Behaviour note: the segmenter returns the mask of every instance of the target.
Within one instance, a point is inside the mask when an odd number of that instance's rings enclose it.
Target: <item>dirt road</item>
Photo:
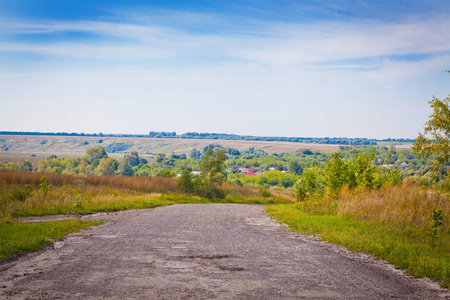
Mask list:
[[[313,241],[301,235],[289,232],[273,220],[267,217],[263,206],[220,204],[202,205],[178,205],[147,210],[121,212],[116,214],[91,215],[87,218],[108,220],[106,224],[68,237],[63,241],[39,253],[24,256],[19,259],[0,266],[0,299],[213,299],[328,299],[442,299],[450,296],[448,292],[427,281],[413,279],[364,255],[349,253],[337,247]]]

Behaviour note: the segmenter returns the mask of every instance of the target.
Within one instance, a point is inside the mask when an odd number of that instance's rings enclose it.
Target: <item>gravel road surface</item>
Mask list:
[[[450,294],[429,281],[414,279],[366,255],[348,252],[339,247],[320,242],[288,231],[266,215],[263,205],[206,204],[202,205],[178,205],[147,210],[139,210],[87,216],[82,219],[106,220],[106,224],[69,236],[64,240],[38,253],[26,255],[0,265],[0,299],[312,299],[450,299]]]

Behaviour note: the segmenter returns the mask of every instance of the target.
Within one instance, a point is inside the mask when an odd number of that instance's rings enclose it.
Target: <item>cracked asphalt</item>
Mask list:
[[[162,206],[151,210],[139,210],[86,216],[82,219],[104,220],[108,223],[69,236],[65,239],[40,252],[26,255],[0,265],[0,299],[312,299],[450,299],[450,293],[428,280],[415,279],[367,255],[356,253],[291,232],[267,216],[262,205],[215,204]]]

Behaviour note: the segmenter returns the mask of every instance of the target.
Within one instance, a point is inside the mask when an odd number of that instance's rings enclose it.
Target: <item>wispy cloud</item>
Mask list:
[[[52,34],[63,32],[77,32],[93,34],[106,37],[101,41],[87,38],[75,41],[58,37],[41,43],[37,41],[4,41],[0,46],[0,50],[28,52],[51,55],[63,55],[97,59],[116,58],[120,59],[141,58],[158,58],[213,57],[219,62],[223,60],[239,60],[270,65],[300,65],[333,62],[340,60],[377,57],[402,56],[420,54],[440,55],[450,52],[450,17],[441,17],[400,24],[388,24],[371,21],[357,23],[335,22],[327,22],[305,25],[272,23],[266,22],[255,32],[199,32],[161,26],[115,22],[83,21],[61,21],[51,20],[40,22],[1,21],[1,26],[11,35],[25,34],[32,35]],[[213,23],[213,16],[196,14],[195,17]],[[67,50],[76,48],[76,53]],[[185,18],[194,18],[191,14]],[[125,38],[125,40],[114,40],[118,38]]]
[[[48,121],[58,116],[58,121],[66,127],[56,129],[65,131],[144,132],[151,128],[161,130],[234,132],[260,135],[414,137],[426,121],[427,98],[435,92],[437,96],[448,93],[447,86],[437,80],[445,76],[441,70],[450,68],[450,16],[445,14],[421,17],[410,16],[401,20],[331,19],[304,22],[252,19],[253,15],[242,17],[200,12],[160,10],[153,14],[143,10],[111,12],[108,16],[77,21],[50,19],[0,19],[0,61],[2,69],[0,84],[0,98],[9,101],[0,118],[0,126],[11,130],[35,128],[36,119],[46,126],[38,130],[53,130],[55,122]],[[78,117],[87,110],[96,116],[81,125]],[[30,107],[24,116],[21,111]]]

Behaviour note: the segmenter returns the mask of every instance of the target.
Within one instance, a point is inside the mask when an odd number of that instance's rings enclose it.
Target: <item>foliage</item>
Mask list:
[[[430,119],[426,122],[423,133],[419,133],[413,148],[415,153],[419,153],[419,158],[423,157],[427,158],[432,155],[436,156],[433,164],[435,172],[450,160],[450,155],[450,96],[442,100],[434,97],[429,102],[430,106],[433,110],[433,112],[429,117]],[[431,135],[431,137],[427,137],[427,135]]]
[[[204,197],[209,199],[218,198],[225,198],[225,192],[220,187],[225,180],[224,172],[226,156],[224,149],[221,149],[217,151],[213,151],[212,148],[207,148],[199,167],[202,172],[200,176],[193,177],[191,173],[191,169],[185,168],[182,172],[177,183],[177,188],[182,191],[187,193],[191,193],[201,197]]]
[[[181,172],[181,176],[178,178],[177,185],[177,189],[181,190],[183,192],[188,194],[192,194],[194,192],[194,188],[193,177],[190,169],[186,168]]]
[[[139,157],[139,156],[138,152],[134,151],[133,151],[130,153],[125,155],[123,159],[128,161],[131,167],[137,166],[141,164],[146,164],[148,163],[146,159]]]
[[[27,160],[23,161],[19,166],[19,170],[22,171],[32,171],[33,169],[33,167],[31,161]]]
[[[289,171],[294,174],[297,175],[301,175],[301,174],[303,170],[302,166],[298,160],[292,160],[289,165]]]
[[[20,186],[12,186],[6,196],[6,201],[12,201],[10,202],[18,201],[23,202],[31,195],[32,191],[31,185],[27,184],[22,187]]]
[[[297,195],[297,201],[301,201],[305,200],[308,196],[312,196],[317,192],[321,193],[323,190],[325,181],[324,180],[324,173],[323,169],[322,169],[317,166],[313,166],[313,167],[306,169],[303,173],[301,177],[296,183],[295,187]]]
[[[96,169],[96,173],[99,175],[107,176],[114,175],[119,165],[117,161],[111,158],[103,158],[101,159],[100,159],[99,163]]]
[[[433,209],[432,212],[432,225],[430,231],[430,235],[433,240],[435,240],[439,238],[441,234],[441,227],[443,224],[443,219],[444,221],[443,214],[442,216],[443,210],[441,209]]]
[[[195,148],[193,148],[190,153],[190,158],[195,159],[199,159],[201,156],[201,152],[199,151]]]
[[[287,188],[294,186],[297,179],[297,175],[286,173],[279,171],[268,171],[263,174],[256,176],[250,176],[241,178],[239,181],[246,184],[250,183],[255,184],[262,186],[277,186]]]
[[[171,169],[166,169],[158,176],[165,177],[174,177],[174,175],[175,175]]]
[[[394,167],[390,169],[383,168],[378,168],[371,162],[375,160],[376,153],[374,148],[372,152],[360,153],[355,151],[352,158],[344,159],[341,154],[336,152],[326,161],[324,169],[314,166],[303,171],[303,174],[297,182],[295,187],[298,201],[303,201],[307,198],[312,196],[321,197],[326,189],[336,197],[344,186],[353,189],[365,189],[380,188],[386,183],[396,185],[402,182],[402,177],[398,168]]]
[[[166,154],[162,153],[158,153],[156,158],[156,162],[158,163],[162,163],[165,158],[166,158]]]
[[[201,175],[206,183],[212,187],[216,187],[222,185],[226,178],[224,174],[225,172],[225,165],[226,157],[225,150],[221,149],[215,152],[210,148],[208,148],[204,155],[200,164],[199,169],[202,173]]]
[[[262,197],[268,198],[272,196],[272,195],[268,189],[262,186],[261,186],[258,191],[258,195]]]
[[[47,180],[46,177],[41,177],[40,180],[39,188],[42,193],[43,193],[45,197],[47,196],[50,190],[50,185],[49,185]]]
[[[106,152],[104,147],[91,147],[86,150],[87,158],[88,156],[88,161],[91,162],[94,160],[102,159],[103,158],[107,158],[108,156]]]
[[[128,176],[132,176],[134,175],[134,171],[131,166],[128,160],[126,159],[125,159],[120,162],[120,163],[117,171],[119,175]]]

